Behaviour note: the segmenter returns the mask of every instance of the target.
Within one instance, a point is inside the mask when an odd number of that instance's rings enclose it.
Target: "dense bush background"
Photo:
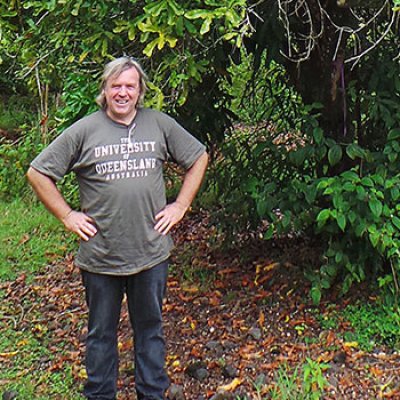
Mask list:
[[[0,194],[6,200],[26,196],[28,192],[24,174],[32,158],[65,127],[93,110],[99,74],[105,62],[125,53],[142,61],[151,78],[147,105],[168,111],[208,145],[213,160],[206,196],[225,230],[234,236],[237,232],[262,226],[265,240],[290,233],[317,238],[322,247],[320,264],[304,266],[312,285],[311,296],[318,303],[324,290],[338,284],[345,293],[354,282],[378,279],[390,303],[398,300],[400,207],[399,151],[400,147],[399,1],[327,1],[324,7],[317,0],[262,2],[240,0],[220,1],[118,1],[50,0],[0,3],[0,44],[4,51],[0,57]],[[78,204],[76,188],[72,179],[67,177],[61,186],[69,201]]]

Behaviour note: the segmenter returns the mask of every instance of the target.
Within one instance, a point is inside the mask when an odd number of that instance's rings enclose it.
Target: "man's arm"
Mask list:
[[[97,230],[93,219],[81,212],[73,211],[67,203],[58,189],[54,181],[48,176],[31,167],[30,167],[27,173],[27,177],[31,185],[39,198],[48,210],[58,219],[62,222],[67,229],[79,235],[83,240],[87,241],[96,234]]]
[[[168,205],[155,216],[156,222],[155,229],[161,234],[166,235],[174,225],[181,221],[196,195],[201,185],[208,163],[208,155],[205,151],[186,172],[182,186],[175,202]]]

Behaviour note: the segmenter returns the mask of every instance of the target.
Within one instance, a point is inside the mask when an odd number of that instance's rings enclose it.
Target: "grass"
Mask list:
[[[315,361],[307,357],[304,363],[290,368],[286,363],[282,364],[276,372],[274,382],[268,385],[266,390],[262,382],[254,382],[257,395],[253,400],[320,400],[324,398],[325,392],[329,388],[329,383],[323,374],[329,369],[329,365]],[[237,400],[250,400],[246,398],[237,398]],[[267,390],[268,397],[262,396]]]
[[[350,328],[341,335],[346,342],[356,342],[358,347],[362,350],[369,352],[381,346],[386,346],[391,349],[398,351],[400,350],[400,310],[392,306],[385,305],[379,298],[374,302],[365,303],[358,301],[354,304],[350,304],[339,311],[333,304],[323,315],[316,310],[315,316],[323,330],[335,330],[341,323],[346,322]]]
[[[367,351],[371,351],[375,348],[383,345],[398,351],[400,350],[400,315],[399,310],[393,307],[386,306],[381,303],[358,303],[347,306],[343,312],[343,317],[351,323],[353,331],[346,334],[345,339],[349,341],[357,341],[361,349]]]
[[[63,399],[78,400],[83,399],[80,395],[73,378],[72,367],[57,371],[49,370],[48,365],[56,357],[48,348],[49,340],[46,325],[38,326],[21,327],[22,319],[19,308],[5,297],[5,293],[0,291],[0,397],[7,391],[15,391],[18,395],[17,399],[34,400]],[[0,202],[0,281],[12,280],[25,272],[28,282],[45,265],[61,259],[77,245],[70,234],[66,233],[60,223],[37,202],[25,202],[21,200],[16,200],[11,203]],[[26,299],[21,299],[25,309],[33,309],[35,305],[25,304]]]
[[[34,400],[64,399],[75,400],[79,400],[84,398],[79,394],[79,387],[77,388],[72,375],[72,366],[60,371],[52,371],[47,367],[55,357],[47,348],[48,339],[45,334],[38,337],[34,332],[27,330],[19,331],[2,319],[0,323],[0,331],[2,339],[0,342],[0,361],[2,358],[0,370],[0,394],[9,391],[15,391],[18,395],[17,399]]]
[[[11,203],[0,202],[0,281],[14,279],[22,273],[33,274],[45,265],[63,258],[67,252],[71,251],[76,245],[76,241],[73,236],[66,232],[61,224],[51,215],[47,211],[42,205],[35,202],[27,202],[20,200],[15,200]]]
[[[271,400],[319,400],[324,398],[324,391],[328,388],[329,384],[323,373],[330,367],[326,364],[317,362],[309,358],[307,358],[300,371],[296,367],[294,372],[290,372],[287,367],[283,365],[278,371],[276,381],[275,387],[271,392]],[[298,383],[300,381],[300,386]]]

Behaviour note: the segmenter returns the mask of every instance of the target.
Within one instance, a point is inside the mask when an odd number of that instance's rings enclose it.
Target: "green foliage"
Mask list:
[[[370,351],[379,346],[387,346],[395,350],[400,350],[400,318],[399,309],[378,303],[364,303],[366,304],[359,303],[345,307],[343,314],[343,318],[351,323],[352,331],[346,334],[346,340],[351,341],[356,341],[362,350]]]
[[[25,133],[16,147],[10,149],[6,143],[0,150],[3,158],[0,169],[5,177],[0,184],[2,197],[12,197],[22,192],[25,182],[20,172],[28,167],[27,156],[30,148],[31,160],[43,144],[47,144],[59,131],[95,109],[94,99],[97,93],[97,81],[104,64],[112,58],[127,54],[140,60],[151,77],[148,105],[178,111],[190,97],[189,114],[181,108],[181,122],[196,135],[201,136],[206,142],[210,136],[222,138],[229,119],[220,116],[226,113],[226,107],[219,90],[219,77],[225,74],[226,65],[225,48],[239,46],[251,27],[244,23],[247,4],[245,0],[231,0],[227,2],[209,1],[192,1],[176,2],[175,0],[128,2],[98,0],[94,1],[67,1],[48,0],[50,1],[0,2],[0,43],[6,50],[0,61],[0,88],[4,83],[5,93],[24,92],[31,94],[40,123],[40,131]],[[203,118],[205,113],[215,114],[216,118]],[[219,102],[210,103],[209,100],[218,98]],[[70,193],[75,203],[76,199],[75,193]],[[200,115],[192,115],[195,109]],[[18,162],[18,170],[12,168]],[[69,180],[67,186],[73,187]]]
[[[325,389],[329,384],[325,377],[323,376],[323,372],[329,368],[328,364],[318,362],[313,360],[309,358],[306,358],[306,362],[303,368],[303,385],[305,393],[313,400],[317,400],[321,398]]]
[[[399,272],[400,218],[398,202],[400,195],[400,176],[398,172],[397,150],[400,131],[395,129],[389,133],[383,152],[372,152],[354,143],[340,145],[331,139],[324,139],[319,129],[313,129],[314,143],[310,141],[300,148],[291,150],[287,156],[288,162],[302,167],[304,172],[297,176],[293,174],[284,181],[281,177],[272,175],[262,181],[253,178],[247,181],[250,185],[250,193],[255,202],[255,208],[260,216],[271,221],[270,229],[266,233],[267,240],[275,233],[282,234],[302,230],[318,237],[326,246],[322,264],[318,271],[310,270],[307,275],[313,284],[311,295],[316,304],[320,301],[323,289],[329,289],[335,282],[340,282],[343,292],[347,291],[353,282],[359,282],[378,274],[390,274],[391,279],[381,280],[381,286],[392,285],[392,292],[398,285],[397,279]],[[322,170],[328,173],[345,154],[351,160],[359,162],[352,168],[334,176],[326,176],[309,175],[305,173],[312,165],[324,164]],[[384,268],[387,264],[391,264],[391,269]]]
[[[13,142],[9,141],[0,142],[0,198],[4,200],[9,200],[26,195],[29,189],[25,178],[25,174],[34,155],[38,153],[43,147],[39,135],[34,128],[33,130],[25,132],[19,139]]]
[[[334,330],[338,327],[341,320],[341,313],[337,309],[336,304],[330,304],[324,312],[320,314],[320,310],[316,308],[313,310],[313,314],[318,321],[322,330]]]
[[[267,201],[275,202],[268,194],[273,193],[296,173],[296,166],[287,162],[287,146],[295,147],[305,140],[298,130],[302,120],[310,110],[302,106],[301,100],[287,84],[284,70],[278,65],[260,69],[255,79],[256,85],[252,83],[253,78],[249,68],[253,61],[250,55],[242,64],[231,67],[232,81],[224,83],[224,87],[233,96],[232,110],[242,123],[238,124],[220,147],[221,156],[217,158],[215,181],[216,195],[219,203],[223,205],[221,212],[230,217],[223,217],[221,221],[225,228],[233,234],[250,226],[254,227],[264,217],[268,207]],[[288,112],[293,116],[294,123],[284,118]],[[273,183],[270,179],[277,179]]]
[[[358,167],[352,169],[334,177],[320,179],[317,186],[318,193],[321,197],[321,203],[325,203],[325,207],[321,209],[316,217],[317,233],[328,238],[329,244],[325,253],[325,262],[320,271],[318,282],[314,281],[316,289],[329,288],[339,273],[343,274],[342,288],[345,293],[354,281],[360,282],[366,279],[368,273],[382,272],[385,260],[392,263],[396,271],[399,271],[400,217],[398,203],[400,195],[400,177],[397,173],[391,174],[388,168],[379,165],[376,170],[362,176]],[[391,148],[395,130],[388,137],[387,148]],[[391,165],[389,159],[392,152],[388,153],[387,165]],[[348,146],[348,154],[350,147],[354,148],[355,144]]]
[[[329,365],[315,361],[307,357],[301,372],[296,367],[293,372],[289,370],[288,366],[281,366],[277,372],[275,386],[270,393],[271,399],[288,400],[318,400],[323,398],[324,392],[329,385],[328,381],[323,374],[329,367]],[[301,385],[299,385],[299,381],[303,381]]]
[[[353,79],[348,82],[348,112],[353,118],[345,131],[338,122],[333,135],[327,120],[330,111],[324,104],[314,103],[306,106],[285,79],[285,72],[272,63],[260,69],[259,74],[251,75],[246,68],[251,61],[247,60],[232,74],[242,87],[256,86],[258,90],[244,92],[240,102],[237,98],[234,103],[242,120],[249,121],[246,110],[251,110],[250,116],[265,115],[268,121],[260,125],[256,118],[251,126],[244,128],[240,124],[235,135],[229,138],[222,149],[223,153],[217,186],[218,193],[224,201],[223,215],[233,233],[242,227],[263,225],[266,239],[288,234],[305,234],[315,237],[324,249],[320,264],[307,266],[306,272],[313,285],[310,293],[315,303],[319,302],[324,291],[339,283],[344,294],[354,282],[379,277],[379,284],[393,301],[397,301],[399,289],[399,264],[398,260],[400,220],[398,204],[399,192],[399,151],[400,89],[399,64],[390,59],[390,53],[381,52],[384,61],[375,64],[373,60],[359,68]],[[232,88],[238,97],[238,84],[234,81]]]
[[[287,83],[287,76],[283,67],[275,62],[271,62],[268,67],[262,67],[258,71],[254,71],[254,65],[256,61],[254,56],[241,49],[240,53],[241,57],[241,62],[232,64],[228,69],[229,76],[224,80],[223,85],[224,90],[232,97],[232,103],[230,109],[241,123],[251,126],[257,125],[266,121],[272,121],[281,127],[288,123],[288,119],[283,117],[288,110],[294,113],[300,104],[299,98],[293,90],[291,90]],[[264,65],[269,53],[266,50],[261,56]]]
[[[1,245],[0,260],[0,279],[12,279],[24,272],[34,272],[38,270],[48,263],[55,261],[64,257],[66,253],[76,247],[76,242],[72,235],[66,233],[63,226],[40,205],[35,202],[30,202],[17,200],[8,203],[0,202],[0,241]]]
[[[273,400],[277,399],[288,400],[297,400],[302,397],[300,397],[300,391],[298,383],[299,375],[298,368],[294,369],[294,371],[289,371],[288,366],[283,366],[278,369],[276,376],[276,388],[272,389],[270,395]]]
[[[0,130],[4,130],[12,135],[16,132],[26,127],[34,119],[33,116],[34,108],[30,100],[21,96],[11,95],[6,98],[0,100]]]
[[[240,46],[243,38],[251,27],[243,23],[247,5],[245,0],[231,0],[227,2],[209,1],[192,1],[178,2],[174,0],[131,2],[97,0],[93,2],[83,1],[51,1],[44,2],[37,1],[0,3],[1,21],[3,28],[2,40],[6,44],[9,57],[16,57],[15,70],[17,76],[28,80],[28,86],[39,95],[40,85],[49,84],[52,92],[60,92],[66,87],[64,82],[73,79],[73,75],[90,74],[92,77],[101,70],[104,62],[111,58],[127,53],[140,59],[150,67],[150,58],[156,66],[153,83],[155,89],[162,92],[161,99],[167,97],[180,106],[185,102],[191,86],[201,82],[205,71],[213,67],[213,60],[203,46],[217,47],[219,42]]]
[[[398,307],[387,304],[383,296],[377,297],[374,301],[371,296],[363,301],[359,300],[344,307],[339,306],[334,303],[329,304],[322,313],[317,307],[313,311],[313,315],[318,322],[321,330],[333,330],[345,340],[351,342],[356,342],[358,346],[361,350],[369,352],[377,349],[383,347],[398,351],[400,344],[400,315]],[[344,331],[336,329],[342,326],[347,327]]]
[[[33,159],[46,145],[43,141],[41,132],[35,128],[26,128],[26,131],[22,133],[16,141],[6,140],[0,143],[0,200],[7,201],[12,201],[13,199],[30,197],[31,190],[25,176],[30,164]],[[63,179],[58,185],[66,199],[72,206],[79,207],[79,193],[74,173],[70,174]]]
[[[98,106],[96,105],[95,100],[99,90],[97,82],[93,77],[88,74],[71,73],[67,76],[62,95],[62,102],[63,106],[57,111],[55,117],[58,123],[57,124],[58,131],[61,131],[66,128],[74,122],[88,114],[97,110]]]

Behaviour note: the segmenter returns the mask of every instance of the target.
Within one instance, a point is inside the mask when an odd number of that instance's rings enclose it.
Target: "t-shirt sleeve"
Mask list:
[[[206,147],[197,139],[193,136],[172,118],[168,117],[168,127],[166,131],[166,139],[169,156],[176,162],[184,168],[189,169],[200,156],[206,151]]]
[[[61,179],[72,170],[79,150],[79,144],[72,130],[69,128],[60,135],[31,162],[30,166],[58,182]]]

